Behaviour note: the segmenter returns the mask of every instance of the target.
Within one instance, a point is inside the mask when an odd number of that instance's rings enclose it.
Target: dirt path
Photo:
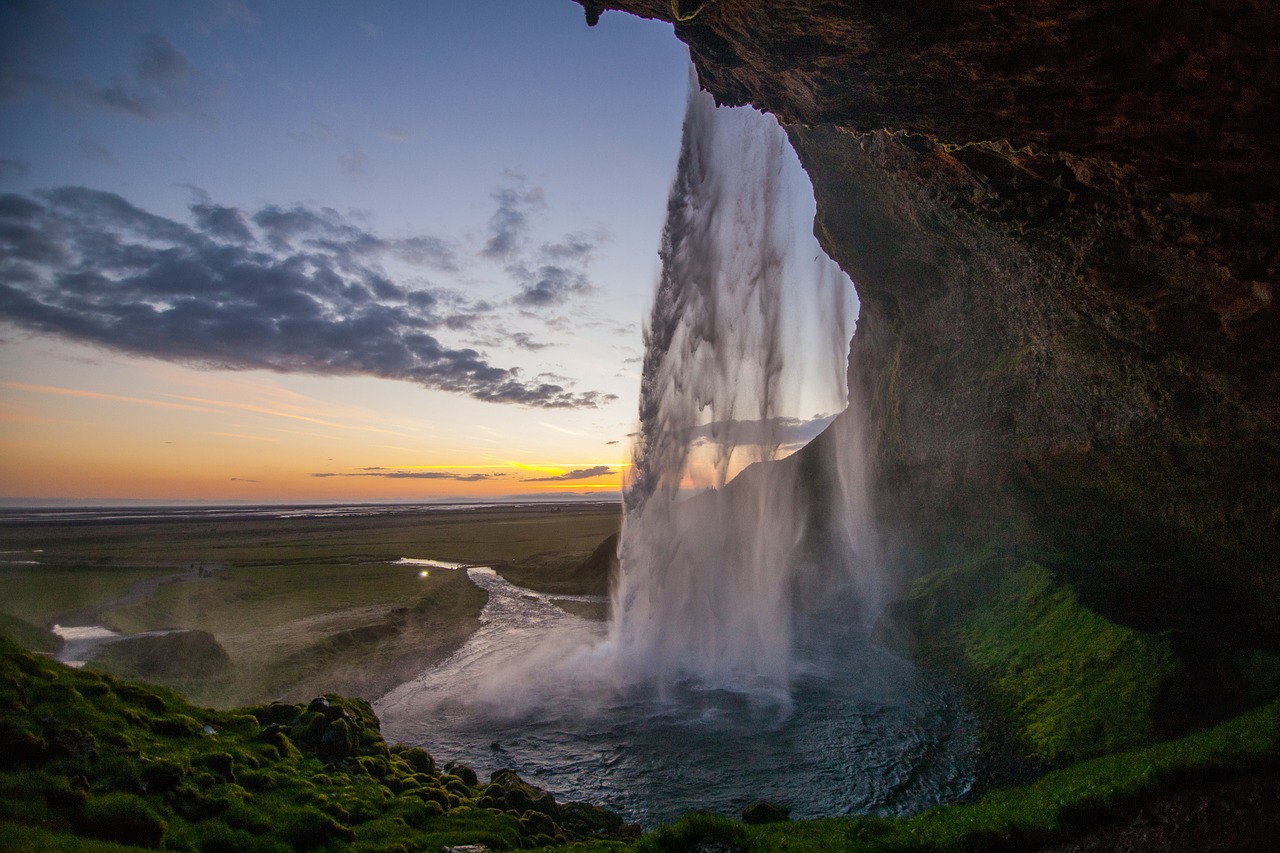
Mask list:
[[[192,563],[188,569],[179,573],[148,578],[135,583],[122,595],[116,598],[60,614],[49,620],[50,626],[57,625],[64,627],[102,625],[104,614],[111,610],[140,602],[152,596],[162,586],[169,583],[183,582],[212,576],[216,572],[226,567],[222,563]]]

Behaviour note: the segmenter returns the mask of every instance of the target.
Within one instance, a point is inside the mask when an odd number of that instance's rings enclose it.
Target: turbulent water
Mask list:
[[[833,632],[828,644],[799,649],[800,665],[787,702],[756,694],[702,687],[686,682],[660,695],[651,687],[601,691],[600,673],[564,664],[566,652],[604,637],[605,627],[568,614],[547,598],[510,585],[488,569],[470,569],[471,578],[491,595],[480,628],[456,655],[375,702],[386,738],[426,746],[438,760],[465,762],[485,776],[497,769],[512,767],[524,778],[555,793],[558,800],[585,800],[607,806],[648,827],[696,808],[734,816],[756,798],[788,803],[797,819],[853,813],[899,814],[913,812],[966,794],[973,778],[972,720],[952,692],[905,661],[867,643],[860,632]],[[833,667],[828,655],[839,647],[841,663]]]
[[[807,182],[777,122],[750,109],[722,110],[693,85],[661,249],[662,273],[645,336],[639,431],[627,485],[620,562],[608,625],[588,623],[480,568],[470,576],[490,593],[481,628],[454,657],[376,703],[389,738],[423,745],[439,756],[490,770],[508,766],[559,796],[601,803],[649,825],[694,808],[734,814],[757,797],[781,801],[798,817],[915,811],[964,794],[974,777],[971,721],[948,689],[867,639],[886,590],[868,505],[861,405],[846,398],[846,361],[856,304],[851,283],[822,252],[808,229],[813,205]],[[830,424],[819,442],[794,457],[790,432],[808,420]],[[811,417],[847,406],[836,419]]]

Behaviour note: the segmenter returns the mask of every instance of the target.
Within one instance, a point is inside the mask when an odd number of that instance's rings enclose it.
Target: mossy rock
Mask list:
[[[204,724],[188,715],[180,714],[175,714],[155,719],[152,723],[152,730],[158,734],[170,737],[195,737],[204,733]]]
[[[336,758],[346,758],[352,756],[356,749],[356,740],[351,731],[351,727],[345,719],[337,718],[328,724],[318,744],[318,749],[322,754]]]
[[[298,850],[308,850],[323,846],[334,841],[353,841],[356,835],[349,827],[345,827],[319,809],[312,807],[288,808],[277,816],[274,827],[275,833]]]
[[[160,759],[146,763],[143,768],[140,777],[145,790],[150,793],[167,793],[176,790],[187,775],[187,768],[177,761],[165,759]]]
[[[148,801],[138,796],[122,792],[111,792],[102,795],[89,798],[78,821],[78,828],[89,836],[120,843],[152,848],[159,847],[168,829],[168,824]]]
[[[403,759],[406,761],[419,773],[430,775],[434,775],[436,771],[436,766],[433,758],[426,750],[415,747],[409,749],[402,754]]]
[[[462,780],[467,787],[473,787],[479,785],[479,780],[475,771],[465,764],[451,762],[445,766],[446,773],[457,777]]]

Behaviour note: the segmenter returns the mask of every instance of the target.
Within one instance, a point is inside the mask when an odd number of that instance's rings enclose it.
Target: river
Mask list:
[[[507,766],[563,800],[584,800],[604,805],[647,827],[696,809],[734,816],[755,799],[769,799],[789,806],[795,819],[857,814],[908,814],[963,797],[973,786],[976,765],[974,723],[954,689],[858,635],[839,637],[837,656],[829,645],[802,653],[788,696],[680,685],[662,695],[641,687],[619,685],[607,672],[603,624],[575,617],[553,604],[553,598],[511,585],[490,569],[471,568],[469,577],[490,594],[480,628],[456,654],[375,702],[387,741],[423,746],[439,760],[467,763],[483,775]]]

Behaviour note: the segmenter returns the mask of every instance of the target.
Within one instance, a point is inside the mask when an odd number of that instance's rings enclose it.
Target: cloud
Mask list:
[[[495,189],[490,196],[498,204],[489,221],[488,235],[480,253],[483,257],[504,262],[506,271],[519,288],[511,303],[529,312],[562,306],[575,296],[589,294],[596,290],[586,272],[598,243],[607,238],[603,233],[570,233],[558,241],[530,242],[531,214],[548,206],[540,187],[523,187],[526,177],[508,168],[503,173],[519,184]]]
[[[369,477],[391,479],[445,480],[464,482],[478,482],[505,476],[504,474],[468,473],[461,473],[442,471],[391,470],[380,468],[369,468],[357,472],[341,473],[311,473],[310,477],[321,478],[346,477]]]
[[[238,209],[206,203],[191,204],[190,209],[198,227],[217,240],[245,245],[254,243],[255,239],[243,212]]]
[[[567,267],[547,264],[533,269],[518,269],[517,276],[521,281],[521,290],[513,300],[517,305],[530,308],[537,308],[562,305],[573,295],[591,293],[594,289],[584,272]]]
[[[135,61],[132,75],[120,75],[106,85],[77,81],[54,92],[56,96],[143,120],[152,121],[179,116],[193,117],[207,123],[213,123],[211,112],[212,90],[202,80],[196,69],[168,39],[159,33],[150,33],[141,38],[135,50]]]
[[[531,351],[537,351],[552,346],[552,344],[536,341],[530,334],[522,332],[511,334],[511,342],[519,348]]]
[[[432,332],[457,325],[457,316],[484,311],[450,291],[398,283],[382,270],[384,259],[444,269],[456,264],[452,243],[432,236],[387,240],[326,208],[268,206],[251,213],[202,201],[191,206],[191,224],[150,214],[115,194],[79,187],[65,187],[30,196],[0,194],[0,319],[30,331],[57,335],[128,353],[213,368],[369,376],[406,381],[483,400],[552,408],[595,407],[616,398],[595,391],[577,392],[539,377],[525,382],[518,369],[495,366],[477,349],[448,347]]]
[[[33,95],[44,95],[64,108],[74,110],[98,110],[147,121],[186,117],[211,125],[216,124],[214,109],[219,92],[166,36],[158,32],[145,33],[135,42],[128,67],[96,80],[78,73],[83,48],[74,41],[68,23],[51,4],[36,2],[0,3],[0,100],[15,101]]]
[[[689,438],[696,443],[772,446],[772,445],[789,446],[806,444],[818,435],[835,419],[836,415],[816,415],[812,418],[802,419],[790,417],[777,417],[761,420],[723,420],[697,426],[690,430]]]
[[[584,469],[579,469],[555,476],[535,478],[525,478],[521,482],[554,482],[590,479],[615,473],[610,466],[602,465]]]
[[[518,189],[506,187],[494,191],[491,196],[498,206],[489,222],[489,234],[482,251],[483,256],[495,259],[506,260],[516,255],[523,243],[528,226],[530,213],[546,207],[545,199],[541,188]]]

